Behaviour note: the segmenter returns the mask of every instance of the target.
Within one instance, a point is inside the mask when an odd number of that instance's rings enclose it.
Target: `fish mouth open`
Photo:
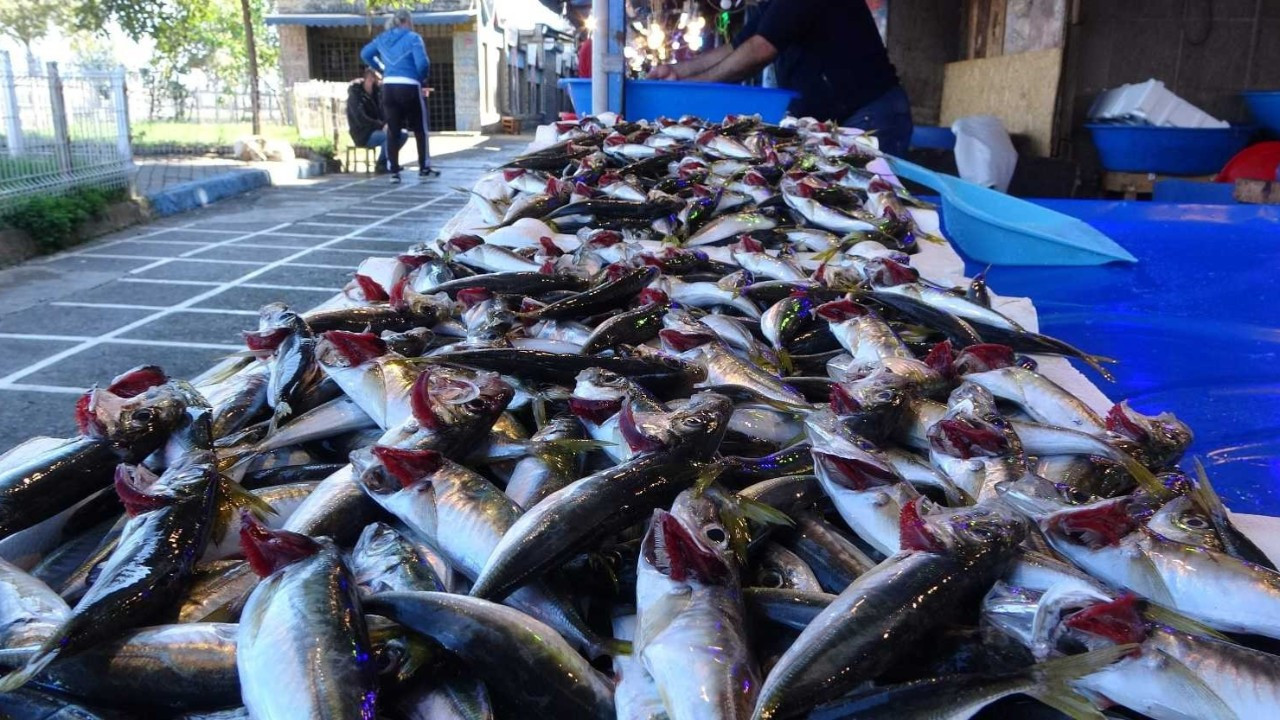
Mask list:
[[[901,478],[890,468],[868,459],[852,458],[823,452],[815,449],[812,454],[815,462],[825,476],[840,486],[850,490],[863,491],[896,483]]]
[[[951,456],[966,459],[977,457],[999,457],[1009,454],[1012,450],[1009,440],[1000,429],[980,419],[969,417],[959,416],[938,421],[928,432],[928,438],[933,449]]]
[[[1126,536],[1139,527],[1139,522],[1128,512],[1133,500],[1129,496],[1105,501],[1084,508],[1061,511],[1050,516],[1046,521],[1047,527],[1060,533],[1073,543],[1093,549],[1117,545]]]
[[[645,538],[642,551],[647,562],[659,572],[677,582],[683,582],[690,579],[709,584],[713,584],[727,580],[732,572],[723,559],[714,552],[702,546],[692,533],[672,513],[659,509],[654,514],[649,532]]]
[[[384,340],[372,333],[359,333],[337,330],[324,332],[316,351],[316,357],[322,364],[339,367],[356,367],[386,354],[388,348]]]

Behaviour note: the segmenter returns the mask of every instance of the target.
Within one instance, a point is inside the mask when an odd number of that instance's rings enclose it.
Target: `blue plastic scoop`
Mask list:
[[[1100,265],[1115,262],[1137,263],[1136,258],[1106,235],[1080,220],[988,188],[893,157],[887,157],[894,171],[901,177],[929,187],[940,193],[947,234],[973,260],[998,265],[1023,265],[1067,266]]]

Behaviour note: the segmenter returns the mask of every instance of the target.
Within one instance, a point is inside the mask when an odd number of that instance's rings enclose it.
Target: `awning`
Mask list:
[[[274,13],[266,16],[265,21],[267,25],[299,25],[313,27],[343,27],[372,25],[380,28],[385,22],[388,15],[373,15],[337,13],[291,14]],[[414,25],[449,25],[466,23],[476,17],[477,12],[474,8],[469,10],[438,12],[412,12]]]

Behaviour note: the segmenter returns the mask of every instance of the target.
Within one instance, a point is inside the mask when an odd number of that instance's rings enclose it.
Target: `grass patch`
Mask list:
[[[189,146],[229,146],[241,137],[253,135],[251,123],[196,123],[155,121],[135,123],[133,127],[132,139],[135,146],[159,146],[166,145]],[[294,127],[285,125],[263,125],[261,134],[266,138],[285,140],[292,143],[297,140],[297,131]]]
[[[64,194],[54,195],[40,195],[27,199],[4,211],[0,218],[8,226],[25,231],[32,239],[41,253],[51,253],[75,244],[77,240],[76,233],[87,222],[100,218],[110,204],[126,199],[126,191],[121,189],[76,188]]]
[[[199,154],[228,152],[237,139],[252,135],[251,123],[206,123],[162,122],[138,122],[133,126],[132,141],[136,155],[170,154]],[[297,129],[287,125],[263,125],[261,135],[269,139],[286,141],[294,147],[295,151],[304,150],[324,158],[333,158],[335,154],[334,144],[330,138],[299,138]]]

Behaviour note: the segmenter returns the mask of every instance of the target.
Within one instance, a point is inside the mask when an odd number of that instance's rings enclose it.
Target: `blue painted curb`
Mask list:
[[[271,175],[264,169],[249,169],[227,173],[203,179],[175,185],[147,196],[152,215],[156,217],[164,217],[193,210],[217,201],[272,184]]]

